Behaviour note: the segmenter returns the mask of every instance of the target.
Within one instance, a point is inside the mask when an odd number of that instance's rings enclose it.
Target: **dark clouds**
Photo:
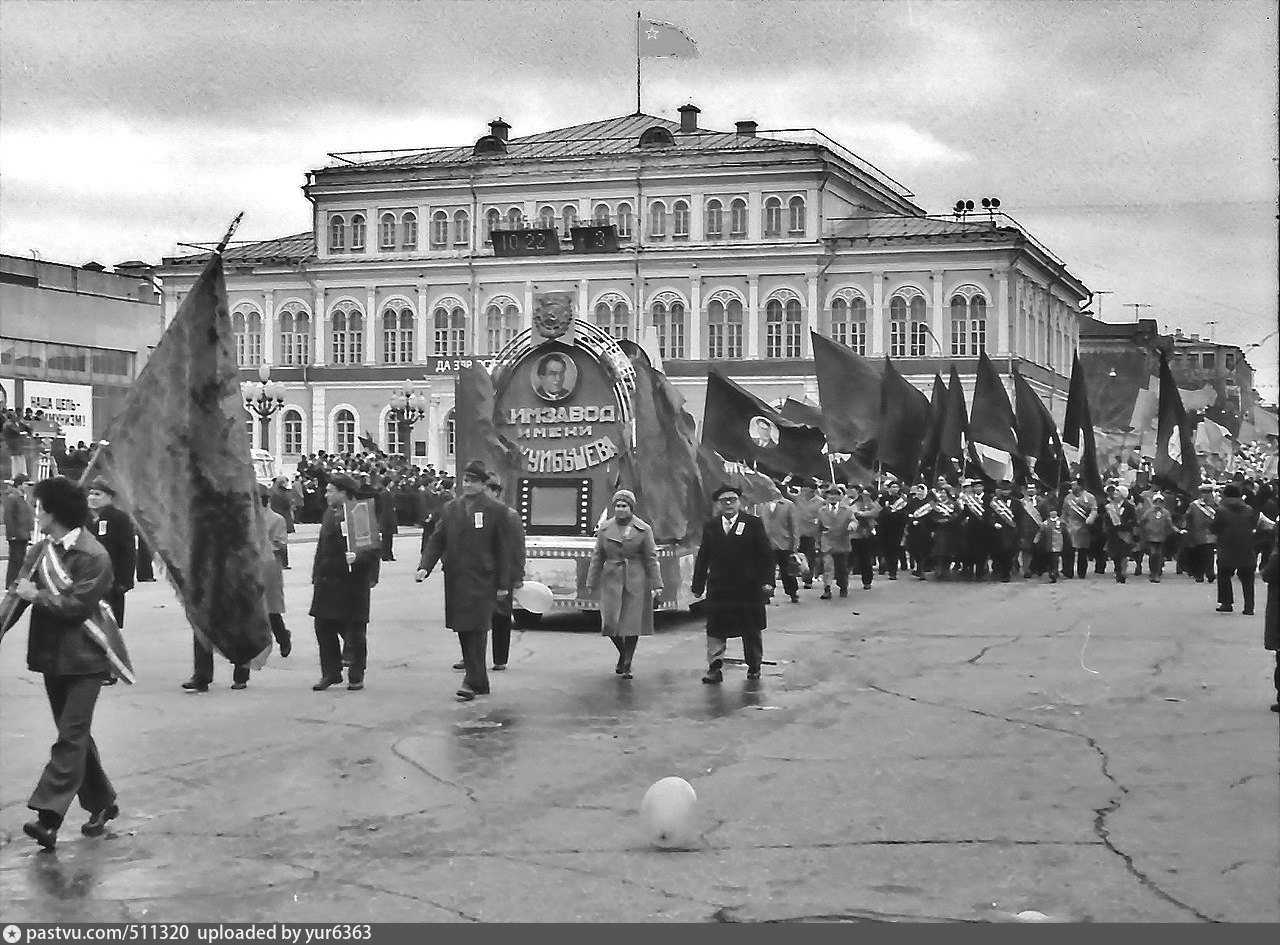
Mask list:
[[[1238,339],[1219,326],[1218,339],[1247,343],[1275,319],[1277,23],[1272,1],[1108,2],[772,2],[646,2],[645,15],[679,24],[700,44],[701,60],[645,60],[645,111],[669,116],[689,99],[703,108],[702,124],[721,129],[748,117],[767,127],[816,127],[907,184],[927,210],[942,213],[957,197],[993,194],[1090,285],[1118,293],[1105,298],[1110,318],[1121,301],[1149,301],[1165,325],[1194,329],[1214,318],[1207,300],[1224,298],[1241,316]],[[0,240],[6,253],[38,248],[48,259],[159,257],[177,240],[206,239],[225,225],[226,207],[247,209],[244,238],[264,238],[307,228],[310,208],[298,191],[306,170],[327,163],[326,152],[470,142],[500,113],[519,135],[634,110],[634,5],[612,2],[205,2],[168,0],[77,2],[0,0],[0,153],[6,180],[0,195]]]

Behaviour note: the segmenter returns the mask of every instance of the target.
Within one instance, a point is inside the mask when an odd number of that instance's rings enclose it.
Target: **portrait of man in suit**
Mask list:
[[[749,430],[752,439],[760,448],[767,448],[778,445],[779,440],[779,432],[775,424],[765,417],[761,416],[751,418]]]
[[[576,386],[577,370],[571,358],[564,353],[554,352],[544,356],[536,362],[531,377],[531,383],[536,394],[544,400],[558,402],[570,396]]]

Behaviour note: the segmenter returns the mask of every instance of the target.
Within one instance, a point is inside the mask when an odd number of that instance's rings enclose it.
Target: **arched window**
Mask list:
[[[673,206],[673,238],[688,238],[690,226],[689,213],[689,204],[683,200],[677,200]]]
[[[382,316],[383,342],[382,361],[387,364],[402,363],[412,363],[414,359],[414,337],[413,312],[407,307],[392,306],[384,310]]]
[[[418,226],[416,213],[410,211],[403,215],[401,221],[401,248],[407,250],[416,250],[418,243]]]
[[[335,435],[334,450],[340,454],[354,454],[356,450],[357,423],[355,415],[349,410],[344,408],[339,410],[335,415],[334,421],[335,425]]]
[[[394,250],[396,245],[396,220],[394,214],[390,213],[385,213],[380,217],[379,240],[379,246],[380,250]]]
[[[434,213],[432,218],[431,249],[445,249],[448,243],[449,229],[449,219],[447,214],[443,209]]]
[[[736,238],[746,238],[748,231],[748,211],[746,201],[739,198],[732,201],[730,208],[730,236]]]
[[[492,234],[494,230],[500,228],[502,219],[500,211],[496,209],[490,209],[486,214],[486,223],[484,237],[484,242],[489,244],[492,240]]]
[[[847,300],[843,298],[837,298],[832,302],[831,323],[831,339],[851,348],[860,355],[866,356],[866,321],[867,311],[865,299],[859,297],[853,297]]]
[[[452,458],[456,456],[456,432],[455,411],[451,408],[445,418],[445,453],[447,457]]]
[[[562,222],[563,226],[562,235],[562,239],[571,239],[571,228],[578,225],[578,211],[576,205],[571,204],[563,206],[562,213]]]
[[[556,229],[556,213],[553,207],[549,206],[543,206],[540,211],[539,216],[539,227],[542,229]]]
[[[631,324],[629,305],[625,299],[612,298],[601,300],[595,308],[595,320],[598,326],[618,340],[630,338]]]
[[[242,367],[258,366],[262,363],[263,331],[262,315],[254,308],[246,307],[236,311],[233,315],[232,320],[237,360],[237,364]]]
[[[782,358],[783,316],[783,303],[777,299],[770,299],[766,306],[766,358]]]
[[[453,219],[454,229],[454,234],[453,241],[455,245],[466,246],[470,244],[470,233],[469,214],[464,210],[459,210],[454,213]]]
[[[782,237],[782,203],[779,197],[771,197],[766,200],[764,210],[764,237]]]
[[[509,208],[506,220],[507,226],[513,229],[519,229],[524,227],[524,223],[522,211],[518,208]]]
[[[717,240],[723,238],[723,208],[721,202],[717,199],[712,199],[706,203],[704,227],[706,240]]]
[[[311,327],[309,314],[295,304],[283,308],[278,318],[279,332],[278,361],[283,366],[293,366],[310,364]]]
[[[668,303],[663,301],[655,301],[651,309],[652,323],[655,329],[660,356],[665,360],[677,360],[684,359],[686,355],[686,328],[684,303],[678,300],[673,300]]]
[[[784,358],[799,358],[801,354],[801,341],[803,314],[802,306],[799,300],[792,298],[785,304],[784,341]]]
[[[596,226],[606,226],[610,224],[610,211],[607,204],[601,203],[595,206],[593,222]]]
[[[330,218],[329,235],[329,248],[330,252],[344,252],[346,245],[346,229],[345,218],[340,215],[335,215]]]
[[[406,431],[404,422],[391,411],[387,411],[384,420],[384,440],[386,453],[391,456],[404,456],[406,439],[403,435]]]
[[[293,456],[301,456],[304,452],[304,427],[301,415],[297,410],[286,409],[282,417],[282,454]]]
[[[619,239],[626,240],[631,239],[633,222],[632,209],[629,203],[624,202],[619,204],[617,214],[617,227]]]
[[[910,355],[914,357],[921,357],[927,354],[929,331],[927,323],[927,305],[923,296],[917,295],[912,298],[910,303],[911,333],[911,342]]]
[[[804,236],[806,229],[806,208],[804,198],[798,195],[792,197],[789,202],[789,236]]]
[[[951,356],[967,356],[969,352],[968,309],[968,303],[963,295],[954,295],[951,300]]]
[[[519,330],[520,322],[520,312],[514,302],[499,300],[489,305],[486,311],[487,352],[492,354],[500,351],[513,340]]]
[[[331,363],[336,365],[343,364],[360,364],[363,358],[363,333],[364,317],[359,307],[351,302],[340,302],[333,310],[331,316]]]
[[[362,214],[357,214],[352,216],[351,225],[351,247],[352,251],[363,251],[365,247],[366,237],[366,225],[365,218]]]
[[[712,299],[708,306],[708,357],[712,359],[741,359],[742,353],[743,306],[737,298],[730,298],[727,302],[717,299]]]
[[[436,307],[433,314],[434,332],[434,354],[439,357],[459,356],[465,353],[466,337],[466,313],[460,305],[446,303]]]
[[[666,237],[666,206],[660,201],[655,201],[651,204],[650,211],[650,236],[659,239]]]
[[[981,296],[975,296],[970,299],[969,308],[970,328],[970,342],[973,353],[978,354],[986,349],[986,299]],[[1064,367],[1068,365],[1070,359],[1064,355],[1061,363]]]

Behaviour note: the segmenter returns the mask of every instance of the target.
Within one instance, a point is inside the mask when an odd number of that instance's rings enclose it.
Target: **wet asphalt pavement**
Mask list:
[[[581,618],[515,634],[509,671],[491,674],[493,696],[458,703],[457,639],[442,628],[442,581],[412,582],[417,536],[404,536],[374,595],[365,691],[310,691],[320,672],[307,611],[311,544],[293,544],[286,586],[295,651],[254,674],[247,691],[230,691],[230,666],[221,660],[209,694],[185,694],[178,685],[190,675],[190,638],[171,590],[163,583],[141,585],[128,596],[127,638],[141,682],[102,691],[94,732],[123,809],[104,839],[81,837],[82,812],[73,807],[54,853],[43,853],[20,831],[53,731],[40,679],[24,669],[25,620],[0,650],[0,917],[7,921],[740,921],[793,920],[1006,921],[1280,922],[1280,717],[1269,712],[1271,655],[1261,649],[1262,617],[1214,614],[1210,589],[1181,576],[1117,586],[1109,576],[1057,583],[967,584],[877,580],[872,590],[824,603],[815,589],[771,607],[764,679],[750,683],[739,664],[719,687],[700,684],[705,637],[690,616],[660,618],[657,635],[641,640],[630,682],[613,675],[616,650]],[[670,774],[686,778],[699,793],[699,839],[683,852],[651,846],[638,810],[646,788]]]

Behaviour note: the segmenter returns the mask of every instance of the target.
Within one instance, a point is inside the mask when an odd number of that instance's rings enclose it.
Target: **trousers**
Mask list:
[[[107,602],[115,620],[118,626],[123,629],[125,617],[125,597],[126,591],[118,588],[113,588],[105,597],[105,601]]]
[[[1244,610],[1253,611],[1255,602],[1255,571],[1253,567],[1233,568],[1224,568],[1220,567],[1217,574],[1218,588],[1218,603],[1227,606],[1233,606],[1234,600],[1232,581],[1233,576],[1238,576],[1241,586]]]
[[[509,657],[511,634],[513,618],[510,613],[500,613],[495,609],[491,619],[492,651],[493,665],[498,666],[506,665]]]
[[[10,539],[8,543],[9,551],[4,587],[7,588],[14,583],[19,574],[27,552],[29,544],[28,540],[22,539]]]
[[[44,684],[57,730],[57,738],[51,749],[50,758],[26,806],[40,813],[41,820],[52,826],[60,825],[75,797],[86,811],[97,812],[116,803],[116,793],[103,768],[91,731],[94,711],[104,675],[64,676],[44,674]]]
[[[848,587],[849,567],[849,552],[824,552],[821,556],[821,566],[824,586],[829,590],[833,575],[839,588],[846,591]]]
[[[763,648],[762,633],[759,629],[751,631],[744,631],[742,635],[744,659],[749,671],[756,671],[760,669],[763,658]],[[724,659],[727,648],[727,641],[722,638],[707,635],[706,644],[709,668],[713,671],[722,669]]]
[[[818,567],[819,561],[816,538],[812,536],[802,536],[799,540],[799,550],[805,557],[808,563],[808,571],[804,578],[806,588],[810,586]]]
[[[193,636],[193,680],[207,684],[212,683],[214,676],[214,654],[212,649],[204,644],[198,636]],[[249,681],[251,671],[248,664],[235,664],[233,670],[233,682],[239,683]]]
[[[851,543],[852,549],[849,559],[850,570],[860,572],[861,580],[864,588],[868,588],[872,585],[876,568],[878,545],[875,537],[853,539]],[[896,573],[896,560],[893,572]]]
[[[457,633],[465,669],[463,685],[478,694],[489,694],[490,688],[485,661],[486,657],[488,630],[475,631]]]
[[[797,576],[790,573],[790,552],[783,550],[775,549],[773,551],[776,566],[781,575],[781,579],[784,591],[787,595],[794,595],[798,593],[799,586]]]
[[[320,657],[322,677],[341,680],[343,673],[343,655],[344,643],[349,655],[348,682],[363,682],[367,661],[367,623],[354,623],[315,618],[315,630]]]

